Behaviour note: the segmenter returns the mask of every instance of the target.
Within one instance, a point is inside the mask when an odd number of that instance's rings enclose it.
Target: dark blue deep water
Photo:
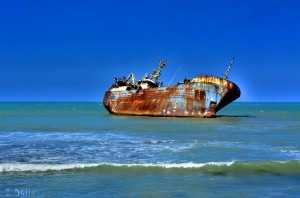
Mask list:
[[[101,103],[0,103],[0,197],[30,196],[35,197],[218,197],[300,197],[300,103],[233,103],[221,110],[216,118],[176,118],[129,116],[116,116],[108,114]]]

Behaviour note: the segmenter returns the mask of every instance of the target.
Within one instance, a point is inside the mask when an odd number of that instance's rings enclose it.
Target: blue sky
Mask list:
[[[300,101],[299,81],[300,75],[300,1],[253,0],[249,1],[215,1],[143,0],[69,1],[43,0],[29,1],[0,0],[0,101],[102,101],[105,91],[111,86],[114,77],[126,76],[133,72],[138,79],[146,73],[151,73],[161,59],[168,59],[169,64],[164,69],[161,79],[167,86],[174,75],[171,85],[176,83],[185,77],[192,78],[197,75],[204,74],[220,75],[225,72],[227,66],[234,55],[235,61],[229,76],[230,80],[234,82],[241,88],[242,94],[238,101]],[[179,67],[179,72],[175,75]]]

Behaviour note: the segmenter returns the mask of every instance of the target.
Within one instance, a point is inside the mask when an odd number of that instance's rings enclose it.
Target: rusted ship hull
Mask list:
[[[163,87],[158,87],[143,89],[137,89],[127,90],[125,86],[113,87],[105,93],[103,102],[106,109],[112,114],[131,115],[165,116],[182,117],[214,117],[216,112],[217,112],[225,106],[240,97],[240,89],[236,84],[226,79],[212,76],[198,76],[191,81],[173,86]]]

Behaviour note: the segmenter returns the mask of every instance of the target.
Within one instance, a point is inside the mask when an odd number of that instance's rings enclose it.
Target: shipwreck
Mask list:
[[[147,74],[139,80],[136,79],[132,72],[128,77],[119,78],[115,78],[113,84],[105,94],[103,102],[105,107],[111,114],[124,115],[136,115],[159,116],[188,117],[214,117],[216,113],[224,107],[240,97],[241,92],[238,86],[234,83],[228,80],[228,74],[231,69],[234,59],[232,59],[223,77],[219,77],[207,75],[203,75],[197,76],[191,80],[187,78],[175,85],[169,86],[163,86],[163,83],[158,80],[161,74],[161,70],[167,65],[167,61],[165,60],[160,61],[158,68],[149,76]]]

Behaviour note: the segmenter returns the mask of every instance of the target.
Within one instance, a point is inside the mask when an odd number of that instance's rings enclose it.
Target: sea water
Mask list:
[[[0,103],[0,197],[13,197],[17,196],[30,197],[300,197],[300,103],[233,103],[226,107],[218,113],[216,118],[182,118],[110,115],[101,103]]]

